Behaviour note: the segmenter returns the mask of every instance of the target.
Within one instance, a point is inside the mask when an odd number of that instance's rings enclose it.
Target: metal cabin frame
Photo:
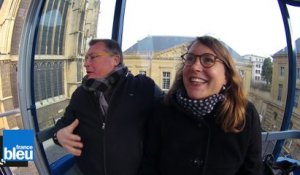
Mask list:
[[[25,130],[26,129],[32,129],[37,133],[37,137],[35,139],[35,150],[34,154],[35,164],[40,174],[47,175],[54,174],[59,171],[53,171],[53,166],[50,166],[43,148],[42,142],[52,137],[53,130],[50,128],[44,131],[40,131],[38,127],[36,109],[35,105],[33,72],[34,68],[34,54],[39,27],[39,22],[46,0],[32,0],[28,12],[26,19],[21,42],[19,63],[18,64],[19,71],[18,72],[18,88],[20,103],[20,110]],[[294,104],[294,100],[296,83],[296,63],[297,59],[296,57],[295,40],[292,36],[291,26],[287,6],[290,5],[300,7],[300,0],[277,0],[281,11],[285,29],[287,42],[289,66],[288,92],[283,120],[280,131],[276,132],[263,132],[263,141],[278,140],[273,151],[274,157],[278,157],[284,143],[284,139],[291,138],[300,139],[300,130],[295,130],[285,131],[288,129],[291,119]],[[121,46],[122,42],[124,19],[126,0],[116,0],[113,25],[111,38],[117,41]],[[68,156],[65,161],[63,158],[61,164],[55,162],[56,167],[63,166],[66,161],[70,161],[72,157]],[[8,167],[4,167],[4,173],[11,174],[11,173]]]

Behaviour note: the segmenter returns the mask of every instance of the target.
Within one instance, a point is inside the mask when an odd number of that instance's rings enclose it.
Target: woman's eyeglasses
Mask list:
[[[196,61],[198,57],[200,60],[201,65],[206,68],[208,68],[212,67],[215,63],[215,62],[219,60],[220,62],[224,63],[224,61],[219,59],[218,57],[217,59],[217,56],[207,53],[201,55],[197,55],[190,53],[186,53],[182,55],[181,56],[181,57],[185,65],[189,65],[189,66],[194,64]]]

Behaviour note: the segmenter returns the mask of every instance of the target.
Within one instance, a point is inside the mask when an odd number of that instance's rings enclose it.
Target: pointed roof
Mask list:
[[[128,48],[125,52],[126,53],[141,53],[158,52],[175,46],[183,43],[192,41],[195,38],[193,37],[172,36],[148,36],[143,39],[139,41],[132,46]]]
[[[194,37],[174,36],[147,36],[130,47],[123,53],[128,54],[145,54],[151,52],[157,52],[174,47],[174,46],[190,42],[196,38]],[[233,49],[225,43],[223,42],[224,46],[225,45],[232,57],[238,61],[242,59],[242,57]]]
[[[221,41],[225,46],[232,57],[234,59],[239,62],[239,61],[243,61],[244,60],[242,56],[239,54],[232,48],[225,43],[226,42]]]

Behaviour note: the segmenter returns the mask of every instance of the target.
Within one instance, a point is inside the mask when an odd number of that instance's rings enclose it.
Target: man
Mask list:
[[[56,143],[61,145],[69,152],[75,155],[79,168],[83,174],[90,175],[94,174],[101,175],[133,175],[137,174],[139,170],[143,152],[143,147],[144,133],[146,122],[152,111],[155,104],[160,99],[161,91],[150,78],[142,75],[134,76],[128,72],[127,67],[124,66],[122,52],[117,42],[106,39],[96,39],[89,43],[90,47],[86,53],[84,66],[86,70],[87,75],[83,78],[82,85],[76,89],[72,96],[69,104],[63,117],[59,120],[55,126],[57,131],[53,138]]]

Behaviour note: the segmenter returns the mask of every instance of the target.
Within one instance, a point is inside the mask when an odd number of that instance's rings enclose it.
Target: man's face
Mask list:
[[[119,63],[120,61],[120,56],[118,55],[114,55],[107,50],[105,44],[100,42],[91,46],[88,50],[85,57],[84,67],[86,68],[86,72],[88,76],[88,79],[92,79],[90,78],[97,79],[106,77]]]

